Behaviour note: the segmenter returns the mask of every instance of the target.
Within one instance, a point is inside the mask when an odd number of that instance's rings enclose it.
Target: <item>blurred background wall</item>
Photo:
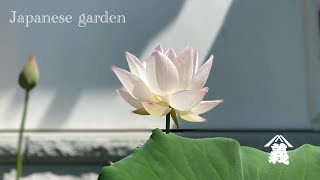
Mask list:
[[[280,130],[292,130],[299,129],[308,130],[317,129],[317,115],[320,110],[319,56],[318,1],[314,0],[306,2],[301,0],[272,0],[266,1],[246,0],[238,1],[226,0],[182,1],[115,0],[109,1],[96,0],[92,1],[33,1],[6,0],[0,3],[0,126],[1,130],[18,129],[22,109],[23,91],[17,86],[17,77],[28,55],[36,55],[41,73],[41,79],[38,86],[33,92],[26,127],[28,129],[120,129],[149,129],[165,127],[164,119],[133,115],[130,111],[132,109],[116,94],[115,89],[122,86],[110,69],[111,64],[128,69],[123,52],[128,51],[144,60],[159,43],[166,49],[172,47],[178,51],[189,45],[199,50],[201,63],[205,61],[212,53],[215,57],[214,65],[207,84],[210,89],[206,99],[224,99],[224,103],[203,116],[209,120],[203,123],[190,123],[181,121],[181,128],[206,129],[257,130],[261,129]],[[102,14],[106,11],[115,14],[125,14],[126,24],[89,24],[83,28],[79,28],[76,22],[72,24],[32,24],[27,29],[21,24],[9,24],[10,10],[15,10],[22,14],[71,14],[75,22],[80,14]],[[2,151],[3,155],[9,152],[14,156],[15,142],[8,137],[15,139],[15,134],[2,133],[1,136],[6,147]],[[54,134],[43,141],[59,146],[59,135]],[[12,166],[7,164],[1,171],[9,178]],[[84,165],[93,164],[93,169],[98,169],[102,166],[85,160]],[[80,133],[71,138],[71,143],[86,135]],[[29,166],[31,175],[39,170],[38,166]],[[149,132],[137,135],[142,141],[148,137]],[[67,170],[56,174],[67,174],[72,170]],[[98,171],[91,170],[93,178]],[[76,178],[80,177],[79,173],[75,173]],[[10,145],[12,151],[6,150]],[[241,137],[234,134],[234,138]],[[97,135],[92,135],[93,140]],[[98,151],[102,154],[107,152]]]

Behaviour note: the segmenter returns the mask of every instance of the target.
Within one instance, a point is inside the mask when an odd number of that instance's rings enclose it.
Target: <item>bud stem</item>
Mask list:
[[[166,133],[167,135],[170,131],[170,114],[169,112],[166,116]]]
[[[29,97],[29,90],[26,90],[25,98],[24,103],[24,107],[23,112],[22,119],[19,131],[18,148],[17,152],[16,165],[16,180],[19,180],[21,176],[22,170],[22,149],[23,135],[25,123],[25,119],[26,119],[28,105]]]

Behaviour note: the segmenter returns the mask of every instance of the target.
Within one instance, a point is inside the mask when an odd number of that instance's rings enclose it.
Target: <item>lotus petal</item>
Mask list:
[[[172,90],[176,88],[179,79],[177,70],[175,66],[169,58],[162,53],[158,51],[155,51],[147,61],[146,70],[146,79],[148,83],[148,85],[155,94],[161,95],[165,95],[169,93]]]
[[[164,106],[156,103],[146,102],[142,102],[142,104],[144,108],[149,114],[157,116],[162,116],[168,114],[171,110],[172,109],[168,107],[170,106]]]
[[[191,47],[188,47],[183,50],[183,51],[179,53],[177,57],[173,59],[171,59],[174,64],[176,67],[179,75],[179,79],[178,90],[182,90],[185,89],[190,82],[193,76],[194,64],[194,60],[193,62],[194,57],[193,50]]]
[[[194,61],[193,65],[194,67],[193,74],[197,74],[196,73],[198,70],[199,59],[198,52],[196,49],[194,52],[194,56],[193,63]]]
[[[143,107],[140,100],[135,98],[128,93],[128,92],[121,89],[117,89],[117,91],[124,100],[133,107],[137,109],[143,108]]]
[[[161,45],[158,45],[155,49],[155,51],[159,51],[159,52],[163,53],[163,49]]]
[[[146,61],[144,61],[143,60],[142,65],[146,70]]]
[[[200,115],[194,114],[190,114],[186,115],[180,115],[181,118],[187,121],[194,122],[202,122],[206,121],[206,119],[202,117],[198,116]]]
[[[135,56],[132,54],[128,52],[126,52],[126,57],[129,67],[131,73],[139,77],[142,77],[143,76],[143,72],[145,71],[143,66],[139,59]]]
[[[166,52],[165,56],[166,54],[167,58],[168,56],[170,60],[174,60],[177,56],[175,52],[172,48],[169,48]]]
[[[139,108],[141,109],[137,109],[133,111],[132,112],[136,114],[143,115],[151,115],[143,108]]]
[[[202,101],[197,105],[191,109],[191,112],[197,114],[201,114],[206,112],[212,109],[224,101],[222,100],[214,100],[210,101]]]
[[[207,80],[212,66],[213,60],[213,56],[211,55],[209,59],[208,59],[206,63],[205,63],[199,68],[197,72],[193,77],[187,89],[192,90],[198,90],[204,87],[205,84]]]
[[[207,92],[206,91],[198,90],[185,90],[176,93],[171,96],[170,101],[170,106],[180,111],[185,111],[189,110],[196,105],[200,103]]]
[[[144,82],[138,77],[131,73],[125,70],[114,66],[115,67],[112,67],[113,70],[117,76],[119,80],[120,80],[124,87],[130,95],[142,101],[148,101],[153,102],[155,101],[153,96],[151,92]]]

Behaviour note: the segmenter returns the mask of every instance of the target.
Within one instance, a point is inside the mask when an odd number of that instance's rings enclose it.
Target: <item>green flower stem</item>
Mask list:
[[[169,112],[166,116],[166,133],[167,135],[170,131],[170,114]]]
[[[16,162],[16,180],[19,180],[21,176],[22,170],[22,149],[23,135],[25,123],[25,119],[26,119],[28,105],[29,97],[29,90],[26,90],[24,105],[23,113],[22,118],[22,119],[19,132],[18,147]]]

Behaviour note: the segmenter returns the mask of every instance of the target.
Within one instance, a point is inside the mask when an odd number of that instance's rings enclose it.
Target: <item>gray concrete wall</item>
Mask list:
[[[143,145],[144,143],[149,137],[150,132],[124,133],[89,133],[85,134],[81,133],[36,133],[25,133],[23,153],[24,153],[23,165],[23,180],[42,180],[40,179],[55,180],[59,179],[68,180],[76,180],[80,179],[87,180],[93,180],[97,179],[98,175],[102,168],[102,167],[110,164],[110,162],[116,162],[129,154],[132,149]],[[0,146],[0,180],[11,180],[15,178],[15,164],[17,137],[14,133],[1,133]]]
[[[17,75],[27,56],[34,53],[37,57],[41,71],[41,79],[37,88],[32,94],[29,118],[27,124],[27,128],[145,128],[165,127],[163,119],[136,116],[130,113],[130,107],[115,93],[114,89],[122,86],[110,69],[111,64],[127,68],[123,52],[127,50],[144,59],[157,44],[161,43],[165,48],[172,47],[179,50],[188,45],[192,45],[200,51],[200,58],[202,62],[211,54],[215,54],[215,62],[207,84],[210,89],[207,99],[223,98],[225,103],[204,115],[209,121],[198,124],[182,122],[181,128],[311,128],[308,95],[305,72],[305,61],[303,11],[300,1],[255,1],[247,0],[245,1],[178,1],[167,3],[144,1],[137,3],[130,1],[94,1],[89,3],[85,1],[73,2],[54,2],[44,1],[40,3],[13,1],[3,1],[1,7],[1,34],[0,51],[2,55],[0,69],[1,96],[0,107],[1,123],[3,128],[17,128],[19,123],[23,93],[17,86]],[[100,14],[105,10],[118,14],[126,14],[127,24],[92,24],[80,29],[76,24],[37,24],[25,29],[22,24],[9,24],[10,10],[16,10],[21,13],[38,14],[70,14],[76,17],[81,13]]]

